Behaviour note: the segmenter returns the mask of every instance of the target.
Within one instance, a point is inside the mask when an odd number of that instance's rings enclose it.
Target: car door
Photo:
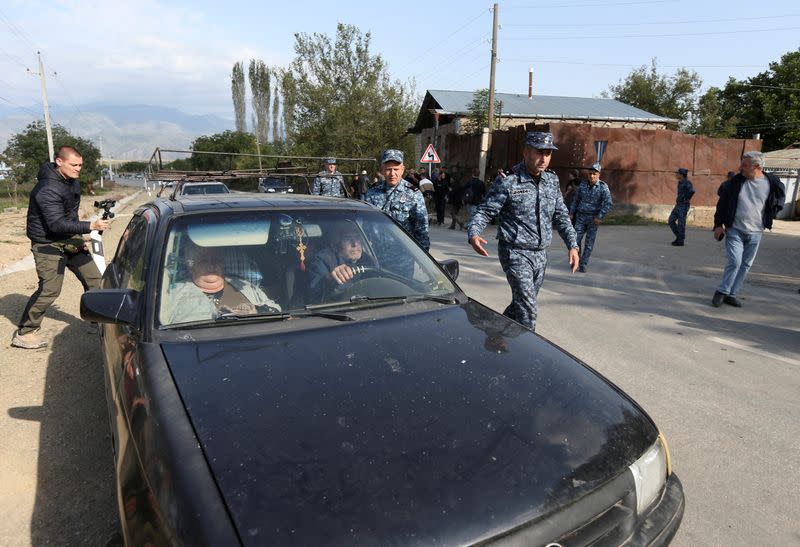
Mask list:
[[[112,426],[115,453],[119,454],[120,446],[128,442],[131,409],[138,397],[137,380],[140,359],[138,355],[142,320],[133,325],[113,324],[104,325],[103,343],[105,347],[110,418],[115,422]],[[145,286],[147,250],[155,227],[155,216],[152,211],[146,210],[136,213],[121,236],[109,273],[104,280],[104,288],[124,288],[142,292]]]

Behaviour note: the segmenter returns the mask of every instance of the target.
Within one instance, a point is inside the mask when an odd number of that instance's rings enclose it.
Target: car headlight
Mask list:
[[[288,193],[292,193],[294,192],[293,188],[289,188],[288,191]]]
[[[664,435],[660,433],[658,439],[644,454],[629,467],[634,478],[637,503],[637,514],[641,514],[651,506],[661,492],[665,484],[667,476],[671,473],[671,468],[669,452]]]
[[[268,187],[267,192],[272,193],[276,192],[274,188],[269,188]]]

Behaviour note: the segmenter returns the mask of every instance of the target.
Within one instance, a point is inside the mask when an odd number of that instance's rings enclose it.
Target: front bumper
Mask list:
[[[682,484],[673,472],[668,479],[660,499],[651,509],[649,513],[640,521],[634,533],[625,544],[633,546],[664,546],[668,545],[677,532],[683,517],[685,506],[685,501]]]

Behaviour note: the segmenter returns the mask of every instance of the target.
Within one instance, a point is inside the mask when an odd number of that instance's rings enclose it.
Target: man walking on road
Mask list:
[[[610,191],[606,183],[600,179],[601,163],[594,163],[589,171],[589,181],[581,181],[570,207],[570,216],[575,222],[576,235],[581,251],[579,271],[585,273],[592,252],[598,228],[606,215],[612,209],[612,200]],[[581,244],[585,234],[585,243]]]
[[[785,197],[785,188],[782,182],[772,174],[763,172],[764,155],[756,151],[743,153],[739,173],[724,183],[719,190],[719,196],[714,218],[714,237],[718,240],[726,238],[726,264],[721,283],[712,297],[712,306],[719,307],[723,302],[735,307],[742,307],[741,301],[736,297],[755,258],[764,229],[771,229],[773,220],[778,212],[782,209]]]
[[[345,197],[344,182],[343,176],[337,170],[337,162],[336,158],[327,158],[325,161],[325,171],[320,172],[313,182],[311,195],[319,195],[339,197]]]
[[[677,187],[677,191],[676,204],[671,213],[668,220],[669,225],[676,238],[671,244],[674,246],[684,246],[686,218],[690,207],[690,201],[695,192],[692,183],[687,179],[688,171],[686,168],[680,168],[676,171]]]
[[[58,150],[54,163],[47,162],[43,163],[37,176],[37,184],[31,192],[27,217],[26,232],[30,241],[38,278],[38,287],[27,303],[11,343],[15,347],[30,349],[45,347],[47,343],[39,333],[41,322],[46,311],[61,293],[65,269],[73,272],[86,290],[99,287],[101,275],[88,250],[82,235],[94,230],[105,231],[110,225],[110,220],[80,221],[78,215],[80,203],[80,183],[78,179],[83,163],[81,154],[72,147],[62,146]]]
[[[578,248],[575,231],[569,219],[569,213],[563,200],[557,175],[548,168],[553,150],[557,150],[550,132],[529,132],[526,138],[523,151],[523,161],[514,167],[511,174],[493,183],[483,203],[478,206],[473,217],[467,226],[469,243],[479,255],[489,256],[483,245],[488,242],[479,236],[494,215],[499,215],[498,240],[498,256],[512,291],[512,300],[503,314],[535,331],[537,315],[537,294],[543,282],[547,260],[547,247],[551,244],[553,226],[557,229],[568,250],[568,260],[573,274],[579,266]]]

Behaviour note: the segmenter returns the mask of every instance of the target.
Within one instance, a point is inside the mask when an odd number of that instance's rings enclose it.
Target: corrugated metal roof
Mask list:
[[[502,116],[525,118],[552,118],[642,121],[661,123],[678,123],[679,120],[663,117],[626,104],[614,99],[534,95],[529,99],[527,95],[520,94],[496,93],[496,99],[502,102]],[[439,106],[442,113],[459,114],[467,114],[475,92],[465,91],[437,90],[428,90],[428,93]]]

